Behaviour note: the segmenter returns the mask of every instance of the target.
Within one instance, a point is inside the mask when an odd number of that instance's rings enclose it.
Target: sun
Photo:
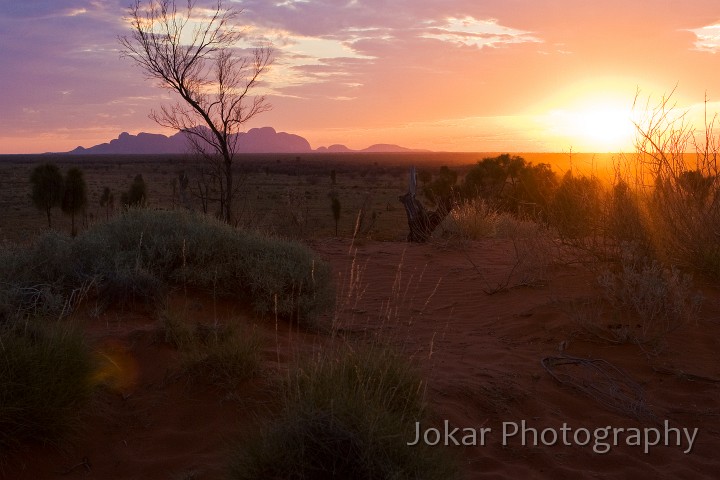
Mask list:
[[[637,130],[633,121],[637,114],[633,106],[638,91],[631,78],[601,76],[586,79],[574,83],[562,85],[554,92],[538,101],[534,108],[540,115],[538,119],[540,128],[545,135],[546,143],[564,149],[571,147],[575,151],[582,151],[596,153],[611,153],[632,151]]]
[[[632,122],[630,111],[616,106],[595,105],[573,112],[575,122],[571,127],[575,136],[589,147],[593,147],[598,151],[617,151],[624,150],[631,146],[635,132],[635,128]]]
[[[597,153],[626,151],[632,148],[635,135],[635,127],[633,122],[631,109],[614,102],[589,101],[579,103],[551,111],[546,121],[553,135],[557,137],[559,141],[566,142],[579,151],[597,152]]]

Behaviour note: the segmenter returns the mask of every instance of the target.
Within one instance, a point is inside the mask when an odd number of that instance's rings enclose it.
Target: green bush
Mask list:
[[[78,426],[78,416],[88,403],[92,391],[91,376],[93,368],[92,357],[82,335],[66,325],[25,323],[0,328],[0,452],[23,441],[53,442]]]
[[[29,248],[5,247],[0,252],[0,259],[6,267],[0,274],[0,299],[4,304],[0,311],[6,317],[33,307],[35,297],[23,295],[24,290],[46,289],[48,293],[68,300],[73,292],[90,284],[96,286],[102,300],[124,304],[136,301],[153,301],[164,283],[185,284],[210,290],[221,296],[232,297],[248,303],[260,314],[277,314],[282,317],[292,317],[302,322],[310,322],[331,305],[334,298],[329,267],[306,247],[294,242],[265,237],[259,234],[235,229],[208,217],[189,213],[132,209],[107,223],[94,226],[73,240],[53,232],[42,235]],[[45,313],[58,313],[64,306]]]
[[[415,369],[402,358],[385,348],[376,347],[366,350],[352,350],[348,348],[315,359],[291,372],[282,389],[283,410],[278,418],[258,436],[250,439],[235,452],[231,465],[231,479],[277,479],[281,478],[310,479],[338,478],[347,479],[406,479],[425,478],[448,479],[456,477],[456,466],[443,450],[419,445],[407,446],[414,437],[415,421],[425,421],[424,385]]]
[[[244,381],[255,376],[261,369],[261,342],[257,333],[232,322],[225,323],[205,324],[190,319],[187,311],[166,309],[161,313],[162,329],[165,341],[176,347],[180,353],[184,371],[192,380],[205,379],[218,386],[231,390]]]

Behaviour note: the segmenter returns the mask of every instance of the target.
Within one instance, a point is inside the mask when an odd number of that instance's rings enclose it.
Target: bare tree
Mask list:
[[[141,67],[149,78],[157,81],[161,87],[176,92],[181,98],[176,103],[151,113],[150,117],[162,126],[185,132],[194,150],[220,166],[222,188],[221,213],[226,223],[231,223],[233,197],[237,190],[233,183],[233,162],[237,149],[238,133],[251,118],[271,108],[263,95],[250,95],[271,63],[272,51],[270,46],[256,47],[251,55],[241,55],[235,47],[243,35],[233,24],[240,11],[223,7],[222,1],[218,0],[208,16],[202,16],[204,10],[196,9],[194,0],[188,0],[185,8],[179,10],[174,0],[150,0],[145,7],[137,0],[129,9],[129,18],[132,28],[131,35],[119,37],[123,55],[132,59]]]

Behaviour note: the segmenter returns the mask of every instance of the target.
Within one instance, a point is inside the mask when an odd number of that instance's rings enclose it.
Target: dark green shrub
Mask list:
[[[133,209],[104,224],[94,226],[73,240],[51,232],[40,237],[28,248],[6,247],[0,250],[0,259],[5,267],[0,272],[0,299],[7,302],[0,312],[24,311],[33,305],[12,303],[26,297],[16,292],[36,290],[39,286],[63,300],[68,300],[73,292],[89,284],[96,285],[108,301],[124,304],[140,301],[154,301],[163,284],[181,284],[204,288],[221,296],[236,298],[251,305],[260,315],[275,314],[307,323],[312,322],[334,302],[329,265],[318,258],[306,247],[294,242],[266,237],[256,233],[236,229],[207,217],[184,212],[169,212]],[[56,309],[45,313],[57,315],[61,311]]]
[[[236,451],[231,464],[231,479],[328,479],[332,478],[353,479],[450,479],[456,477],[456,467],[445,451],[420,445],[412,446],[406,444],[414,439],[415,421],[425,421],[425,411],[423,383],[415,369],[402,358],[385,348],[375,347],[364,351],[344,348],[316,359],[292,372],[282,391],[284,407],[279,417],[257,437],[251,438]]]
[[[55,323],[47,324],[26,323],[0,327],[0,457],[5,449],[26,441],[46,443],[55,441],[78,426],[78,415],[84,410],[92,391],[91,378],[93,364],[89,350],[82,336],[67,325]]]
[[[56,165],[49,163],[45,163],[34,168],[31,174],[30,181],[32,185],[32,192],[31,197],[34,205],[40,210],[44,210],[47,216],[48,223],[48,227],[52,228],[51,219],[51,209],[56,206],[60,206],[63,196],[64,181],[60,170]]]
[[[75,215],[83,210],[87,203],[87,186],[82,171],[78,168],[70,168],[67,173],[65,180],[64,191],[61,204],[61,210],[65,213],[71,215],[71,235],[76,236],[75,221]]]

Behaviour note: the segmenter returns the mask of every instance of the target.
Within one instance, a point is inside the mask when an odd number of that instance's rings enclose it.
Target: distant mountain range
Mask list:
[[[338,153],[349,152],[386,153],[410,152],[421,151],[390,144],[377,144],[361,150],[353,150],[343,145],[332,145],[328,147],[320,147],[314,150],[306,139],[298,135],[282,132],[276,132],[273,127],[252,128],[248,132],[238,133],[238,153],[302,153],[319,152]],[[178,154],[187,153],[189,149],[186,133],[179,132],[169,137],[161,134],[140,133],[135,136],[123,131],[118,138],[105,143],[86,148],[80,146],[69,152],[64,152],[70,154]]]

